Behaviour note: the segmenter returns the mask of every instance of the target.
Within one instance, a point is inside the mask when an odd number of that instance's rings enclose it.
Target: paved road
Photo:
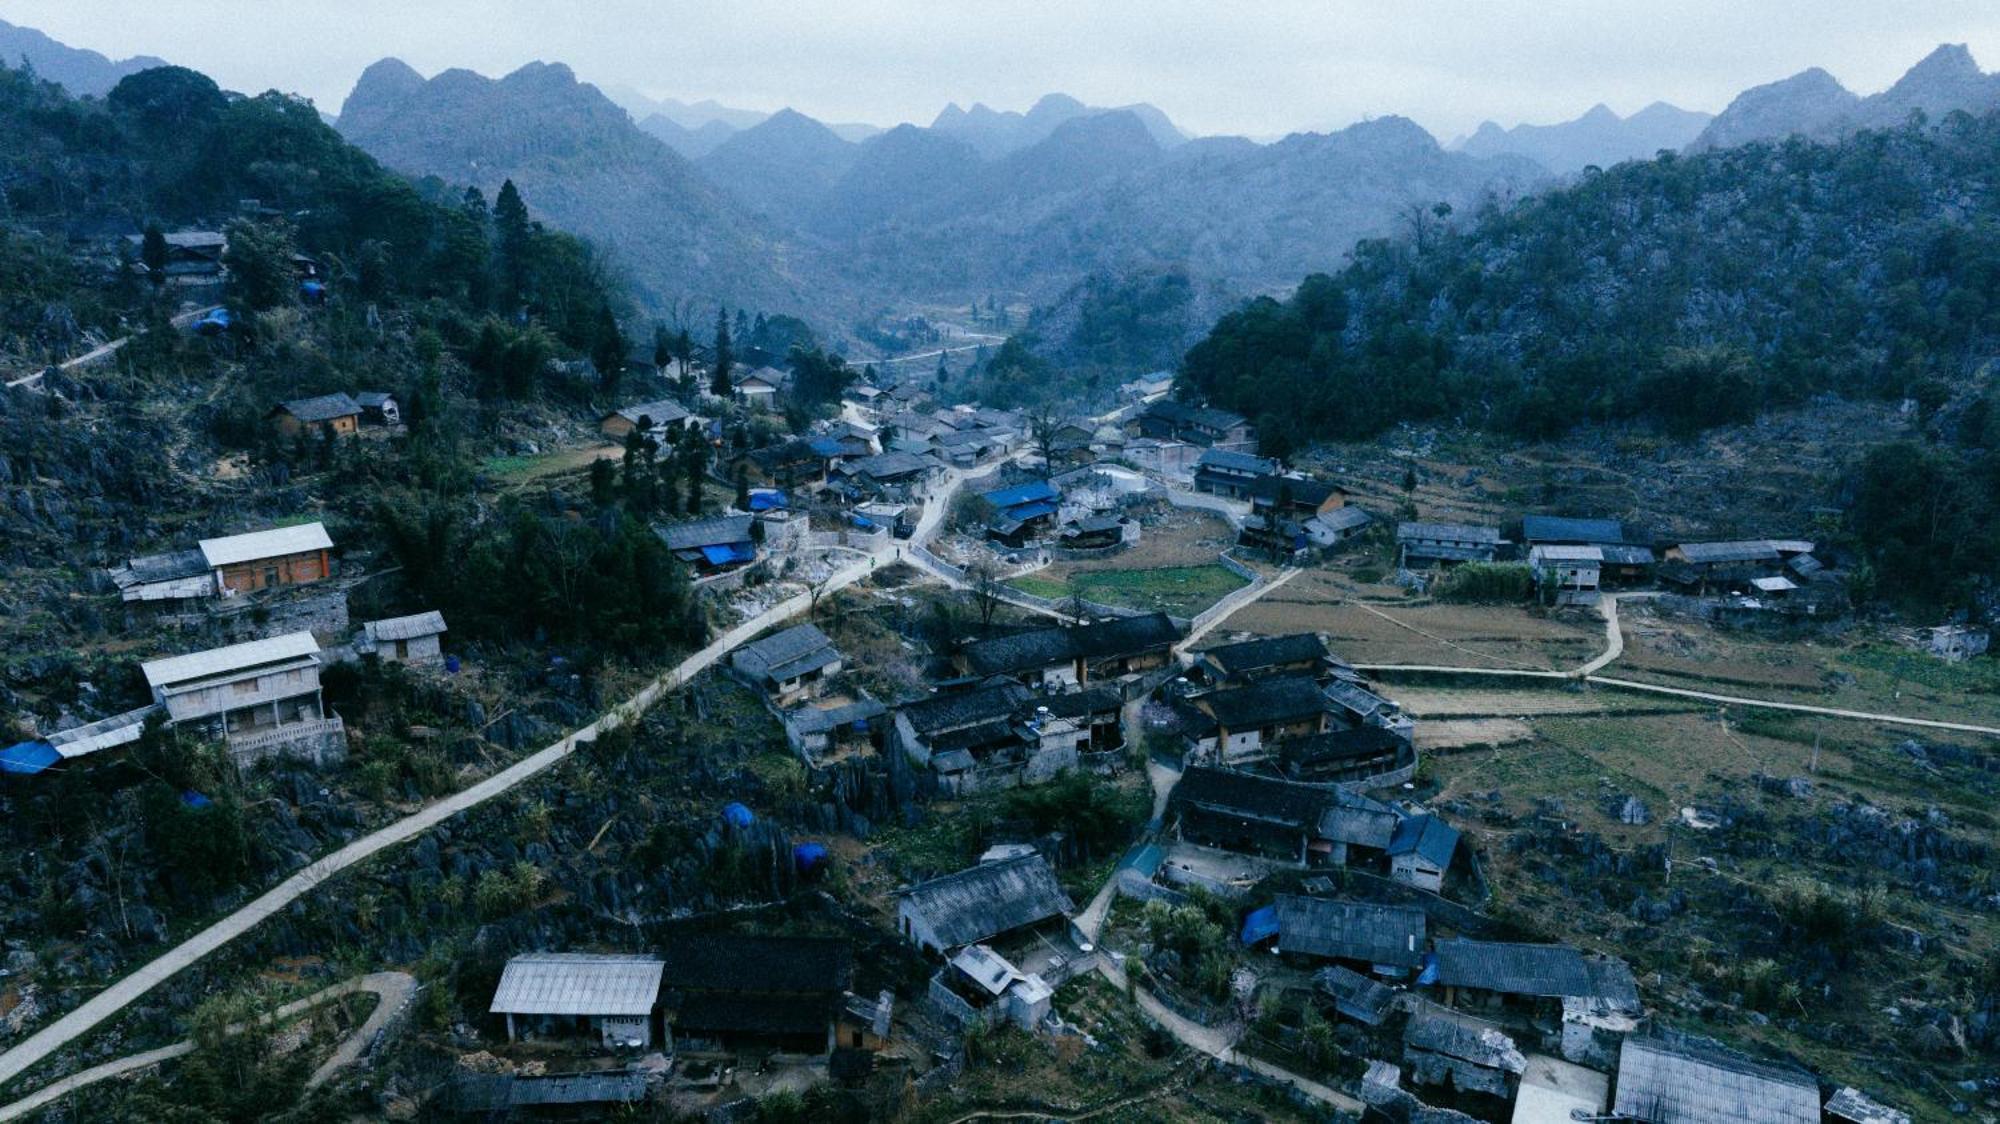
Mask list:
[[[337,1071],[357,1061],[382,1030],[406,1008],[417,987],[415,978],[403,972],[383,972],[352,978],[285,1005],[259,1020],[260,1025],[277,1025],[332,999],[359,991],[368,991],[378,996],[378,1003],[367,1019],[339,1043],[331,1056],[307,1078],[306,1088],[319,1087]],[[143,1070],[193,1052],[194,1042],[187,1040],[119,1059],[62,1078],[18,1101],[0,1107],[0,1122],[21,1118],[80,1089],[111,1078]],[[240,1032],[244,1027],[236,1026],[231,1032]]]
[[[125,346],[132,337],[128,335],[105,343],[84,354],[62,362],[57,366],[61,370],[68,370],[90,365],[110,357]],[[178,328],[186,327],[198,318],[221,306],[207,306],[171,317],[171,323]],[[6,388],[29,387],[40,382],[47,371],[41,370],[5,383]]]
[[[293,903],[333,876],[395,846],[423,834],[448,819],[511,790],[561,762],[602,733],[638,719],[653,703],[767,628],[806,611],[815,603],[810,594],[799,594],[738,625],[584,727],[494,775],[311,862],[264,893],[117,982],[0,1055],[0,1086],[126,1007],[175,974],[192,965]],[[819,588],[823,596],[868,577],[882,553],[862,559],[829,577]]]
[[[1302,571],[1298,568],[1287,568],[1268,580],[1260,579],[1228,594],[1203,614],[1208,618],[1192,628],[1188,636],[1175,646],[1177,651],[1188,652],[1195,643],[1226,619],[1294,578]]]

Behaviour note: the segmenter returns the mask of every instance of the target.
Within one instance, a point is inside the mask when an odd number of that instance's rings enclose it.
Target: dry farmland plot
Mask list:
[[[1218,555],[1232,543],[1228,523],[1208,513],[1173,510],[1159,525],[1147,525],[1139,542],[1120,554],[1102,560],[1060,562],[1009,583],[1027,593],[1054,599],[1077,595],[1096,602],[1146,610],[1159,610],[1189,618],[1246,583],[1217,562]]]
[[[1306,573],[1229,618],[1229,628],[1268,636],[1308,630],[1325,634],[1332,649],[1343,658],[1359,664],[1419,664],[1542,670],[1572,670],[1603,648],[1603,625],[1594,615],[1581,612],[1539,617],[1519,608],[1428,603],[1396,604],[1354,598],[1352,584],[1321,570]]]
[[[1697,621],[1657,614],[1649,608],[1627,604],[1620,615],[1626,641],[1625,652],[1604,674],[1684,688],[1745,695],[1781,701],[2000,727],[2000,661],[1987,659],[1952,665],[1908,649],[1860,640],[1774,640],[1714,628]]]

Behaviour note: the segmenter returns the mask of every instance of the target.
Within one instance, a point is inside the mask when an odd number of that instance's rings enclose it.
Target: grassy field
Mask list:
[[[1540,615],[1512,607],[1453,605],[1422,601],[1391,603],[1380,597],[1384,587],[1362,585],[1332,571],[1310,570],[1230,617],[1228,628],[1267,636],[1309,630],[1324,634],[1335,653],[1351,662],[1369,664],[1423,664],[1543,670],[1571,670],[1603,649],[1603,625],[1592,612],[1570,610],[1558,615]]]
[[[1475,840],[1497,911],[1533,932],[1625,956],[1641,976],[1648,1003],[1668,1022],[1733,1039],[1753,1039],[1805,1059],[1842,1079],[1874,1087],[1920,1118],[1948,1111],[1929,1082],[1885,1077],[1881,1063],[1907,1051],[1909,1027],[1880,1014],[1894,1004],[1953,1002],[1970,968],[2000,955],[2000,927],[1967,899],[1931,892],[1864,859],[1866,845],[1817,843],[1826,825],[1876,817],[1927,825],[1950,839],[1941,879],[1995,888],[1995,875],[1976,858],[2000,844],[1993,810],[1993,781],[1975,765],[1915,759],[1901,748],[1905,734],[1848,721],[1719,711],[1564,714],[1574,699],[1610,696],[1613,691],[1509,691],[1532,734],[1529,740],[1426,756],[1421,775],[1442,789],[1432,803],[1454,810],[1453,821]],[[1921,953],[1892,941],[1858,951],[1829,994],[1764,1005],[1737,994],[1760,960],[1784,964],[1816,954],[1772,943],[1772,890],[1800,878],[1848,894],[1876,894],[1888,929],[1924,935]],[[1425,686],[1420,693],[1426,709],[1470,713],[1487,706],[1497,692]],[[1729,809],[1726,826],[1707,832],[1679,824],[1679,808]],[[1636,917],[1627,900],[1679,901],[1668,920]],[[1611,810],[1627,794],[1647,805],[1648,823],[1624,824]],[[1758,777],[1805,779],[1798,796],[1759,785]],[[1767,1023],[1745,1020],[1752,1008],[1768,1013]]]
[[[1077,595],[1093,602],[1150,611],[1157,610],[1181,617],[1192,617],[1247,583],[1242,578],[1219,564],[1134,570],[1112,569],[1072,572],[1066,580],[1048,577],[1045,571],[1016,579],[1009,583],[1027,593],[1058,600]]]

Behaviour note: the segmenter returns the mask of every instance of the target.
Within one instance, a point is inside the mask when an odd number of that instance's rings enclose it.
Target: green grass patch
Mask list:
[[[1029,575],[1012,580],[1013,586],[1031,594],[1057,600],[1076,595],[1097,603],[1150,611],[1156,610],[1183,617],[1192,617],[1225,596],[1247,584],[1242,578],[1219,564],[1129,570],[1111,569],[1076,572],[1066,582],[1043,575]]]

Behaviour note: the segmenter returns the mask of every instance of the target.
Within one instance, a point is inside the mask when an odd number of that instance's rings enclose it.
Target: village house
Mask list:
[[[563,953],[532,953],[515,956],[506,963],[488,1011],[505,1017],[508,1040],[582,1036],[594,1039],[605,1049],[647,1050],[654,1044],[663,961],[643,955]]]
[[[757,553],[751,528],[755,517],[749,514],[734,514],[687,521],[657,528],[657,533],[678,559],[703,577],[741,568],[755,561]]]
[[[1067,627],[1054,627],[977,641],[964,646],[956,659],[962,674],[975,677],[1005,676],[1039,688],[1057,690],[1107,681],[1166,667],[1182,634],[1166,614],[1157,612],[1135,616],[1114,618]]]
[[[920,949],[945,957],[974,944],[994,945],[1006,938],[1041,933],[1067,942],[1072,936],[1075,907],[1045,858],[1033,853],[986,863],[916,884],[898,893],[897,928],[904,938]]]
[[[1493,562],[1497,556],[1503,542],[1498,528],[1462,524],[1407,522],[1399,525],[1396,532],[1400,566],[1405,569],[1448,566],[1466,562]]]
[[[1433,814],[1407,816],[1399,823],[1387,849],[1391,879],[1435,893],[1441,890],[1459,843],[1460,833]]]
[[[1195,654],[1189,672],[1190,677],[1212,687],[1240,687],[1271,678],[1304,675],[1322,682],[1338,673],[1352,674],[1345,664],[1333,656],[1317,633],[1295,633],[1273,637],[1263,637],[1209,647]]]
[[[1034,481],[985,493],[982,498],[994,511],[987,528],[987,537],[991,540],[1016,549],[1026,546],[1029,541],[1044,535],[1051,529],[1062,502],[1062,494],[1047,481]]]
[[[1388,986],[1377,980],[1336,963],[1314,973],[1314,982],[1319,991],[1331,998],[1339,1015],[1369,1026],[1380,1026],[1394,1008],[1395,992]]]
[[[218,593],[225,597],[284,586],[313,583],[332,576],[331,557],[332,543],[322,523],[315,522],[199,541],[198,549],[213,575]]]
[[[1533,573],[1538,595],[1542,603],[1559,606],[1594,605],[1597,601],[1601,585],[1601,572],[1604,561],[1602,549],[1596,546],[1536,545],[1529,549],[1528,563]]]
[[[341,438],[358,433],[362,412],[361,406],[347,393],[341,392],[308,398],[285,401],[272,408],[267,416],[280,434],[291,438],[306,432],[318,435],[326,432]]]
[[[414,666],[440,665],[444,659],[440,640],[448,628],[440,611],[428,612],[365,623],[355,646],[356,652],[361,655],[372,655],[383,661]]]
[[[817,490],[828,482],[833,467],[843,456],[841,444],[828,436],[810,439],[795,438],[745,452],[735,463],[749,483],[771,485],[781,489]]]
[[[931,769],[947,792],[962,794],[1047,781],[1063,770],[1080,768],[1088,755],[1108,755],[1123,748],[1120,695],[1112,690],[1087,690],[1040,697],[1016,682],[1004,680],[977,689],[940,694],[899,708],[895,720],[895,737],[903,752],[917,765]]]
[[[1522,541],[1531,551],[1538,547],[1596,548],[1602,586],[1642,584],[1650,579],[1656,559],[1651,547],[1629,542],[1630,530],[1617,520],[1531,515],[1523,518]]]
[[[1186,769],[1170,795],[1166,820],[1174,839],[1303,866],[1310,862],[1316,850],[1330,854],[1330,847],[1323,847],[1322,820],[1335,805],[1337,791],[1196,764]],[[1381,840],[1386,844],[1388,836],[1386,829]]]
[[[1622,1119],[1653,1124],[1710,1124],[1726,1122],[1765,1124],[1818,1124],[1822,1120],[1818,1081],[1804,1070],[1757,1063],[1721,1048],[1679,1037],[1633,1035],[1623,1041],[1615,1082],[1614,1113]]]
[[[1171,371],[1159,371],[1140,376],[1118,386],[1117,393],[1121,400],[1138,402],[1164,395],[1170,391],[1175,377]]]
[[[1645,1012],[1629,964],[1614,957],[1585,957],[1590,984],[1589,994],[1562,997],[1561,1053],[1565,1059],[1606,1071],[1614,1069],[1624,1037],[1636,1031]]]
[[[842,657],[829,638],[813,624],[807,623],[780,630],[739,648],[730,657],[731,668],[737,676],[779,705],[787,705],[817,691],[823,682],[838,674],[842,667]]]
[[[693,415],[686,408],[671,400],[658,400],[633,404],[604,414],[599,421],[599,429],[602,434],[617,441],[622,441],[634,431],[645,431],[664,434],[667,430],[676,429],[689,422]]]
[[[1757,578],[1780,576],[1786,573],[1795,559],[1812,556],[1815,544],[1800,540],[1759,539],[1723,542],[1685,543],[1668,548],[1658,569],[1659,579],[1666,585],[1703,594],[1745,589]]]
[[[1192,484],[1196,491],[1239,500],[1249,500],[1258,481],[1276,476],[1281,469],[1277,461],[1243,452],[1212,448],[1204,450],[1196,461]]]
[[[1115,514],[1100,514],[1086,517],[1064,525],[1059,529],[1058,544],[1063,550],[1082,551],[1103,551],[1127,542],[1128,533],[1136,539],[1138,526]]]
[[[242,765],[276,754],[304,757],[321,764],[345,755],[345,731],[340,717],[326,714],[320,688],[320,648],[309,632],[298,632],[191,654],[144,662],[140,669],[157,705],[165,708],[171,724],[224,740],[232,758]]]
[[[836,1027],[853,974],[852,947],[846,940],[802,937],[687,936],[670,939],[663,949],[661,1004],[670,1043],[678,1053],[829,1054],[836,1045]]]
[[[861,495],[884,499],[914,499],[920,487],[940,469],[939,463],[932,457],[897,451],[859,459],[844,461],[838,466],[837,475]]]
[[[1318,825],[1318,837],[1310,844],[1315,861],[1341,867],[1381,868],[1402,818],[1401,814],[1389,805],[1352,791],[1335,787]]]
[[[1448,1006],[1519,1010],[1532,1015],[1557,1015],[1564,999],[1590,997],[1609,976],[1602,973],[1594,980],[1588,961],[1577,949],[1564,945],[1449,939],[1435,943],[1435,985],[1440,988]]]
[[[967,428],[940,432],[931,438],[931,452],[940,460],[958,467],[970,468],[1006,451],[1006,446],[996,434],[980,426],[968,426]]]
[[[1361,726],[1334,730],[1282,742],[1277,749],[1276,769],[1287,779],[1299,782],[1359,789],[1385,787],[1406,782],[1414,776],[1417,756],[1412,740],[1380,726]]]
[[[1528,1063],[1512,1038],[1496,1025],[1428,1003],[1418,1003],[1405,1030],[1404,1065],[1414,1083],[1486,1095],[1504,1101],[1512,1099],[1515,1084]]]
[[[1948,662],[1960,662],[1986,653],[1990,646],[1990,633],[1986,629],[1959,624],[1938,626],[1924,630],[1925,648],[1930,654]]]
[[[1385,729],[1405,740],[1414,740],[1414,722],[1402,710],[1399,704],[1376,693],[1353,678],[1337,676],[1326,683],[1323,689],[1339,723],[1352,726],[1371,726]]]
[[[1330,482],[1304,476],[1265,476],[1254,481],[1249,494],[1253,516],[1265,519],[1284,520],[1299,523],[1342,509],[1347,503],[1347,490]]]
[[[198,285],[219,283],[222,277],[227,246],[226,234],[216,231],[186,230],[164,233],[168,256],[163,271],[167,282],[177,285]],[[144,234],[128,234],[125,238],[135,256],[143,248]],[[141,262],[136,268],[145,269]]]
[[[929,996],[935,1008],[964,1027],[1010,1023],[1032,1034],[1050,1015],[1054,989],[1038,975],[1022,971],[1004,957],[985,945],[974,944],[958,950],[930,980]]]
[[[1254,429],[1245,417],[1225,410],[1194,406],[1171,400],[1150,402],[1127,426],[1127,433],[1133,436],[1172,440],[1205,447],[1244,449],[1254,444]]]
[[[1399,978],[1422,966],[1427,945],[1427,917],[1420,908],[1286,894],[1277,895],[1275,904],[1278,933],[1276,947],[1282,954],[1360,966],[1376,974]]]
[[[788,743],[809,768],[821,768],[852,754],[873,754],[881,751],[888,724],[883,721],[889,710],[882,702],[864,696],[856,700],[830,705],[802,705],[782,711],[779,717],[784,727]]]
[[[1323,732],[1329,728],[1330,707],[1318,684],[1305,676],[1277,677],[1242,687],[1231,687],[1177,700],[1178,707],[1191,708],[1210,721],[1203,722],[1191,715],[1181,726],[1185,759],[1232,765],[1271,757],[1280,742]]]
[[[1053,430],[1048,439],[1048,467],[1050,471],[1087,465],[1097,458],[1097,429],[1086,422],[1073,420],[1064,422]]]
[[[746,404],[758,409],[771,409],[779,393],[789,385],[790,376],[785,372],[769,366],[762,366],[740,377],[734,382],[734,391]]]
[[[388,427],[402,424],[400,405],[392,394],[382,391],[362,391],[353,396],[361,411],[360,420],[363,425],[382,427]]]

